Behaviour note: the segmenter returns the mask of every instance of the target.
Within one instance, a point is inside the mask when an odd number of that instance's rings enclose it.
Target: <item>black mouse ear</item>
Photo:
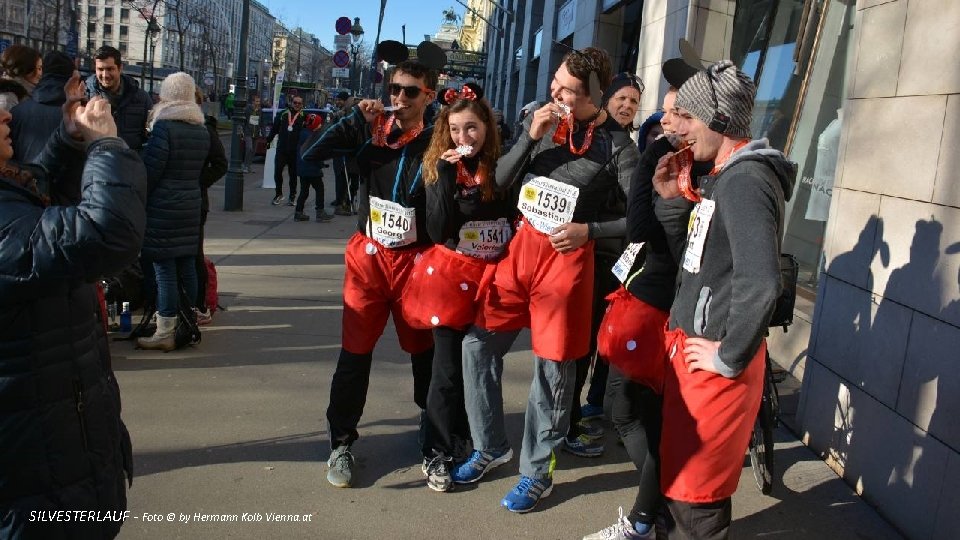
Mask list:
[[[388,40],[379,43],[376,49],[376,55],[378,59],[383,60],[394,65],[398,64],[408,59],[409,55],[409,49],[403,44],[397,41],[392,40]]]
[[[475,83],[470,82],[463,85],[469,88],[475,93],[477,101],[478,100],[482,99],[484,96],[483,88]]]
[[[589,79],[589,89],[591,102],[597,107],[600,108],[603,96],[603,90],[601,87],[598,75],[595,71],[591,71]]]
[[[442,70],[447,63],[447,57],[443,49],[434,43],[429,41],[423,41],[417,48],[417,62],[431,69],[438,71]]]

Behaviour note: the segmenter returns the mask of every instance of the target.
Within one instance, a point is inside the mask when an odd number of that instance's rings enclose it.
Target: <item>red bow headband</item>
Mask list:
[[[444,94],[444,101],[449,104],[450,104],[459,99],[464,99],[472,101],[476,101],[478,96],[474,90],[468,86],[464,86],[459,92],[452,88],[447,89]]]

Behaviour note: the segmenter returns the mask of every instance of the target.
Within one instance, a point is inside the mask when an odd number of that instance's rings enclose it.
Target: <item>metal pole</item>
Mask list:
[[[230,162],[225,182],[225,188],[224,211],[243,211],[243,189],[244,179],[242,168],[240,133],[245,126],[247,93],[247,66],[248,60],[247,47],[249,28],[249,20],[250,0],[243,0],[239,45],[239,56],[236,69],[235,88],[235,104],[232,122],[230,157]]]
[[[355,97],[359,92],[359,86],[355,84],[357,80],[357,53],[360,48],[351,44],[351,51],[353,59],[353,66],[350,74],[351,76],[351,92]]]

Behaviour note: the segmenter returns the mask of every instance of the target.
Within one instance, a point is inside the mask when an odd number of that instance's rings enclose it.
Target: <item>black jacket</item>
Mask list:
[[[122,74],[121,91],[120,95],[115,95],[105,90],[101,87],[94,74],[87,78],[86,83],[88,96],[93,97],[99,95],[108,99],[111,104],[113,116],[118,128],[118,134],[132,149],[140,150],[147,140],[146,128],[147,117],[154,104],[148,93],[140,88],[135,78]]]
[[[504,193],[496,193],[492,201],[482,201],[482,190],[477,186],[466,188],[457,184],[456,166],[440,159],[437,166],[439,175],[438,181],[426,187],[426,221],[427,231],[431,241],[436,244],[442,244],[451,249],[456,249],[459,242],[461,228],[467,221],[507,219],[512,222],[517,215],[516,202]],[[464,160],[468,170],[475,169],[476,163]]]
[[[150,138],[143,150],[143,158],[148,174],[147,225],[142,254],[148,259],[153,261],[195,255],[199,241],[202,203],[200,177],[210,148],[210,134],[206,127],[175,120],[157,120],[154,125]]]
[[[54,132],[58,129],[62,121],[62,106],[66,100],[64,87],[69,77],[53,74],[45,74],[38,83],[31,98],[22,102],[11,111],[12,115],[10,126],[14,149],[14,160],[22,164],[27,164],[36,160]],[[53,182],[49,187],[49,193],[53,205],[77,205],[80,200],[80,184],[83,165],[83,155],[77,154],[74,159],[56,164],[55,170],[50,171],[50,177]]]
[[[77,524],[32,521],[30,511],[81,510],[121,512],[126,508],[125,477],[132,478],[132,456],[129,436],[120,418],[120,392],[112,371],[109,347],[93,281],[100,276],[115,273],[136,259],[144,235],[146,175],[141,159],[118,138],[108,138],[90,145],[83,175],[83,199],[77,207],[42,207],[35,195],[4,178],[0,181],[0,442],[0,538],[111,538],[117,534],[121,521]]]
[[[659,159],[674,149],[667,137],[661,137],[652,143],[643,153],[633,175],[627,206],[627,237],[630,242],[644,242],[645,257],[636,264],[640,265],[626,283],[627,288],[634,296],[650,305],[665,311],[669,310],[673,301],[680,256],[685,242],[686,226],[693,203],[681,197],[668,200],[660,199],[654,190],[652,180]],[[692,176],[696,178],[709,172],[713,166],[712,162],[694,162]]]
[[[302,112],[295,116],[291,125],[290,120],[294,115],[291,109],[287,108],[277,115],[274,121],[272,129],[267,141],[268,146],[276,137],[277,141],[277,153],[296,157],[299,151],[300,137],[300,133],[303,128],[306,114]]]
[[[200,177],[201,192],[202,202],[201,207],[204,214],[209,212],[209,205],[208,188],[210,187],[226,174],[228,167],[228,160],[225,153],[225,149],[220,139],[217,129],[217,119],[212,116],[205,116],[205,125],[209,134],[210,142],[209,150],[206,161],[201,172]]]
[[[422,158],[429,144],[433,131],[433,125],[427,125],[418,136],[401,148],[378,147],[371,143],[371,128],[356,105],[350,113],[328,129],[303,152],[303,160],[308,161],[322,160],[340,156],[356,158],[361,176],[365,179],[363,192],[359,197],[358,230],[367,235],[367,219],[370,213],[369,197],[373,196],[400,204],[405,207],[414,208],[416,213],[417,241],[412,245],[430,245],[425,220],[426,199],[421,168]],[[401,134],[396,128],[388,137],[388,141],[394,142]]]

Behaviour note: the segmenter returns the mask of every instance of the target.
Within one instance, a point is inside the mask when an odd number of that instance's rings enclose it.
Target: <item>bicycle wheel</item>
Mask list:
[[[749,453],[751,466],[756,484],[761,493],[768,494],[772,491],[774,467],[773,451],[774,447],[773,432],[773,413],[769,393],[769,386],[766,386],[757,418],[755,422],[749,446]]]

